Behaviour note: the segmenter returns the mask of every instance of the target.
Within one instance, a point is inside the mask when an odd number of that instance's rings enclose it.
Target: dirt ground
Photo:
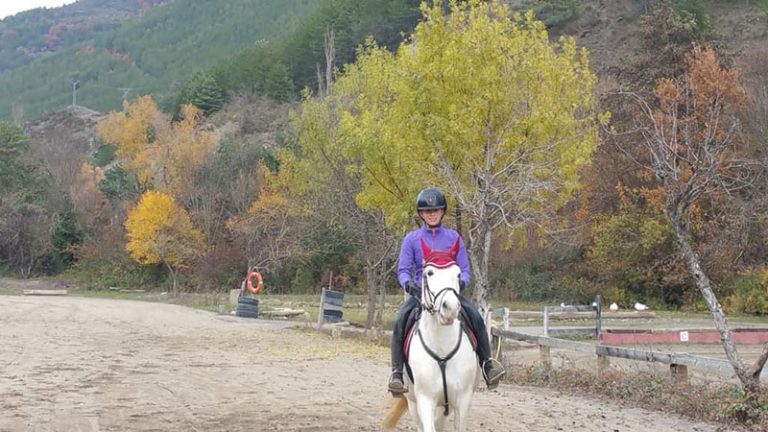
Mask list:
[[[377,431],[390,400],[384,391],[388,373],[388,351],[379,346],[347,338],[335,337],[287,323],[219,315],[174,305],[121,300],[69,297],[0,296],[0,431]],[[497,391],[476,393],[470,417],[470,431],[490,431],[715,431],[714,425],[690,422],[680,417],[624,407],[595,399],[574,397],[547,390],[502,384]],[[398,431],[413,431],[409,417],[402,418],[398,426]]]

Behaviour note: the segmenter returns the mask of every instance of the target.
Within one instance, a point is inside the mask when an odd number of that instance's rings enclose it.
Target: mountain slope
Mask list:
[[[23,12],[0,20],[0,72],[11,70],[27,64],[41,57],[67,48],[78,43],[92,39],[103,33],[114,30],[127,20],[138,18],[156,6],[165,4],[168,0],[140,0],[127,2],[122,0],[81,0],[67,6],[51,9],[39,8]]]
[[[140,94],[165,92],[187,79],[194,72],[211,66],[259,40],[272,40],[290,33],[316,6],[319,0],[222,0],[214,2],[202,2],[194,0],[172,0],[162,7],[153,8],[139,19],[126,21],[112,30],[94,33],[91,38],[54,53],[36,58],[20,67],[0,73],[0,116],[9,118],[14,108],[17,115],[21,112],[28,118],[36,116],[43,112],[62,108],[72,102],[73,82],[78,82],[77,103],[102,111],[118,108],[124,97],[132,98]],[[82,0],[68,7],[91,7],[108,0]]]

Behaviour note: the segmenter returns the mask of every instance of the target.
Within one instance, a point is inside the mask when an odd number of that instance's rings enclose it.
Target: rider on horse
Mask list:
[[[389,381],[388,390],[395,395],[401,394],[406,392],[403,380],[403,372],[404,358],[403,345],[408,319],[414,309],[420,306],[420,284],[416,284],[412,280],[421,281],[423,260],[420,240],[424,241],[431,248],[437,250],[447,250],[459,238],[459,250],[455,260],[461,270],[460,283],[461,290],[470,282],[470,272],[466,250],[463,241],[457,232],[442,225],[442,219],[447,209],[446,198],[440,190],[435,188],[427,188],[418,193],[416,206],[418,215],[424,223],[419,229],[407,233],[402,244],[398,264],[398,281],[403,289],[410,294],[400,307],[396,317],[391,343],[392,361],[392,374]],[[495,389],[506,371],[500,363],[490,358],[490,345],[484,320],[472,303],[463,296],[459,295],[462,311],[468,318],[468,325],[474,330],[477,341],[477,356],[489,389]]]

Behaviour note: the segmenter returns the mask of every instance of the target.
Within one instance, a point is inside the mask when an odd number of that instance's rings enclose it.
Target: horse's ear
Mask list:
[[[454,259],[455,259],[458,253],[459,249],[460,240],[458,236],[450,248],[449,251],[450,256]]]
[[[425,260],[432,254],[432,250],[426,243],[423,239],[424,238],[420,238],[420,242],[422,253],[422,259]]]

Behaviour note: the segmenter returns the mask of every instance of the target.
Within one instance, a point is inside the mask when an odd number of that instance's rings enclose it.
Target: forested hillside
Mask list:
[[[191,0],[173,0],[160,7],[150,8],[155,2],[129,2],[134,8],[124,7],[125,2],[114,2],[106,0],[82,0],[59,9],[30,11],[4,20],[0,29],[2,33],[0,83],[0,116],[10,118],[15,106],[15,116],[34,117],[43,112],[64,108],[72,102],[73,83],[78,82],[77,103],[95,109],[104,111],[118,108],[123,99],[149,93],[166,95],[186,80],[196,71],[212,67],[258,41],[269,43],[291,34],[303,19],[317,7],[318,0],[289,0],[277,2],[262,0],[231,0],[224,2],[202,2]],[[109,11],[104,17],[99,10]]]
[[[167,0],[141,0],[133,2],[114,0],[81,0],[66,7],[47,9],[40,8],[27,11],[8,17],[0,21],[0,72],[14,69],[25,65],[46,54],[56,52],[81,42],[96,38],[100,34],[114,30],[127,20],[137,18],[154,7],[162,4]]]
[[[24,275],[68,273],[92,287],[166,284],[195,292],[236,287],[250,265],[261,269],[269,292],[310,292],[334,275],[333,286],[368,294],[372,306],[384,291],[396,289],[391,271],[402,231],[417,225],[412,206],[418,189],[435,184],[449,192],[448,224],[461,230],[470,251],[476,300],[590,302],[596,293],[623,306],[639,301],[663,308],[702,308],[703,302],[679,245],[692,246],[727,310],[759,314],[768,313],[768,234],[765,151],[768,146],[768,15],[765,1],[643,0],[518,0],[506,2],[514,18],[472,15],[472,26],[453,15],[424,21],[416,0],[330,0],[279,2],[285,10],[254,1],[191,2],[174,0],[87,42],[45,56],[0,76],[2,90],[15,85],[26,115],[52,102],[67,105],[72,83],[66,72],[91,64],[79,77],[78,103],[102,112],[72,109],[17,126],[3,122],[0,140],[0,271]],[[658,165],[659,149],[674,148],[667,165]],[[61,122],[91,131],[73,138]],[[70,149],[67,157],[53,157],[56,147]],[[241,31],[253,33],[247,41],[236,40]],[[46,88],[59,99],[45,99]]]

